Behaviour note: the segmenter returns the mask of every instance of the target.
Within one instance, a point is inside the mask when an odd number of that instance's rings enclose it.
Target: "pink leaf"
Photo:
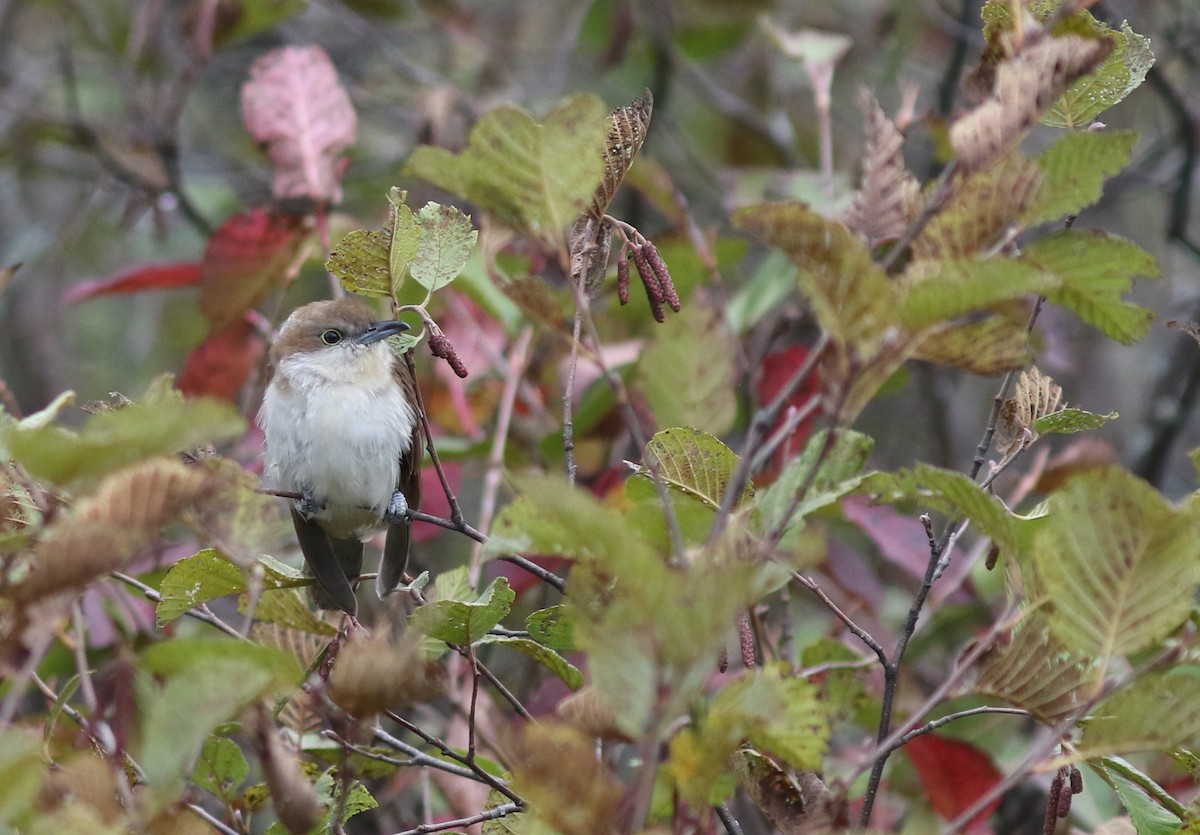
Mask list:
[[[244,124],[254,139],[265,146],[274,169],[273,193],[276,198],[307,197],[320,202],[337,203],[341,197],[340,178],[342,171],[340,153],[355,142],[356,114],[327,53],[319,46],[282,47],[258,58],[250,68],[250,77],[242,87],[241,102]]]

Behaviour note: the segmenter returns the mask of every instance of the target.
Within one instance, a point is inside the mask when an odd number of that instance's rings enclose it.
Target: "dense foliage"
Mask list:
[[[1149,334],[1155,314],[1129,297],[1135,281],[1160,277],[1155,256],[1086,214],[1136,162],[1139,132],[1100,123],[1156,70],[1148,38],[1085,3],[990,0],[961,24],[982,39],[957,107],[919,117],[911,99],[891,116],[865,86],[856,95],[863,161],[856,189],[834,167],[834,79],[854,39],[788,21],[704,8],[670,55],[712,85],[705,66],[731,54],[804,79],[813,105],[817,170],[749,166],[755,156],[794,155],[790,135],[731,92],[713,95],[759,144],[701,188],[675,152],[656,155],[657,125],[703,137],[708,124],[653,73],[664,20],[621,4],[586,6],[570,45],[607,33],[619,101],[579,92],[509,104],[514,91],[490,89],[484,60],[450,57],[445,79],[412,65],[405,107],[423,98],[421,140],[389,159],[395,140],[362,120],[381,88],[366,57],[321,45],[277,45],[306,13],[301,2],[198,2],[127,28],[90,7],[72,8],[73,38],[61,50],[62,126],[151,217],[203,237],[202,255],[166,264],[182,232],[168,233],[151,259],[114,244],[112,275],[75,284],[65,295],[75,316],[119,317],[85,329],[98,340],[166,294],[190,337],[175,369],[136,394],[78,403],[70,390],[24,414],[7,386],[0,426],[0,822],[19,832],[438,832],[480,827],[486,833],[933,831],[1054,831],[1062,818],[1087,831],[1200,832],[1195,595],[1200,583],[1200,504],[1159,491],[1165,452],[1132,472],[1095,435],[1124,420],[1105,402],[1089,410],[1051,373],[1055,340],[1084,328],[1123,351]],[[414,327],[391,348],[418,372],[427,460],[411,584],[381,602],[360,591],[360,620],[311,608],[282,492],[258,486],[261,435],[252,423],[265,380],[265,347],[282,315],[304,301],[352,291]],[[160,84],[178,120],[187,88],[223,48],[253,55],[236,89],[268,199],[236,206],[202,198],[172,136],[146,146],[90,128],[85,111],[106,88],[77,58],[104,56],[130,55],[128,100]],[[365,31],[424,20],[465,49],[479,21],[462,8],[402,12],[359,2],[339,11]],[[953,410],[974,434],[967,460],[893,451],[909,436],[948,433]],[[970,377],[990,377],[986,396],[966,385],[938,403],[937,387]],[[143,41],[150,30],[185,47],[179,55]],[[705,188],[723,190],[714,204],[688,202]],[[199,157],[236,141],[211,134]],[[1186,249],[1186,214],[1172,235]]]

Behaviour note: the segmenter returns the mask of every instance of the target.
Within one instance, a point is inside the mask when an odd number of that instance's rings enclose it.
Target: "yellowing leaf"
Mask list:
[[[1070,648],[1056,637],[1041,613],[1033,610],[1006,637],[998,649],[989,650],[981,661],[981,672],[973,689],[980,694],[999,698],[1027,710],[1041,723],[1051,725],[1076,712],[1092,694],[1098,672],[1097,662],[1085,654]]]
[[[604,176],[604,149],[607,130],[606,108],[593,96],[576,96],[566,100],[540,124],[518,106],[503,106],[486,113],[471,131],[466,148],[459,154],[428,146],[419,147],[409,159],[406,170],[472,202],[495,215],[498,220],[518,230],[534,234],[555,245],[564,245],[563,230],[584,210]]]
[[[914,354],[914,358],[945,365],[979,375],[992,376],[1026,367],[1033,357],[1025,324],[1000,316],[992,316],[978,322],[968,322],[943,329],[937,329],[922,338]]]
[[[1074,750],[1075,758],[1081,760],[1139,752],[1194,748],[1200,740],[1200,700],[1195,698],[1196,689],[1200,684],[1200,667],[1194,664],[1185,664],[1165,673],[1149,674],[1099,704],[1085,725],[1083,734]]]
[[[717,438],[701,431],[683,427],[677,427],[657,432],[647,444],[647,457],[651,458],[668,487],[697,498],[714,511],[720,506],[728,484],[738,464],[738,456]],[[738,499],[739,504],[753,498],[753,486],[748,484]],[[647,477],[651,477],[650,471],[644,466],[637,471]]]
[[[1018,377],[1011,396],[1002,404],[995,436],[995,447],[1001,454],[1009,454],[1022,445],[1032,443],[1038,436],[1036,424],[1039,419],[1058,410],[1062,400],[1062,388],[1035,367],[1025,371]]]
[[[1193,511],[1173,509],[1149,484],[1122,470],[1106,468],[1087,471],[1073,478],[1049,499],[1049,515],[1034,537],[1034,559],[1040,580],[1052,605],[1048,621],[1057,639],[1068,647],[1083,651],[1107,663],[1114,657],[1141,650],[1167,635],[1187,618],[1200,576],[1200,541],[1196,536],[1197,517]]]

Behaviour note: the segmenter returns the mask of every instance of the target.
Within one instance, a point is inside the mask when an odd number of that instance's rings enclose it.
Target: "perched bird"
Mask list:
[[[312,595],[318,607],[356,613],[357,603],[352,582],[362,572],[363,540],[386,526],[388,534],[375,590],[381,597],[398,586],[408,559],[410,531],[408,513],[419,505],[421,449],[415,385],[407,369],[386,345],[386,338],[408,328],[400,321],[375,321],[373,310],[360,300],[317,301],[295,310],[283,324],[270,350],[271,371],[258,419],[265,436],[266,481],[280,490],[299,492],[303,498],[292,502],[291,514],[303,555],[317,584]]]

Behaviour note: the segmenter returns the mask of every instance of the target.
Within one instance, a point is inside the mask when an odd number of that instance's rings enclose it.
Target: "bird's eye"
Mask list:
[[[335,345],[342,341],[342,335],[339,331],[332,329],[321,332],[320,338],[325,345]]]

